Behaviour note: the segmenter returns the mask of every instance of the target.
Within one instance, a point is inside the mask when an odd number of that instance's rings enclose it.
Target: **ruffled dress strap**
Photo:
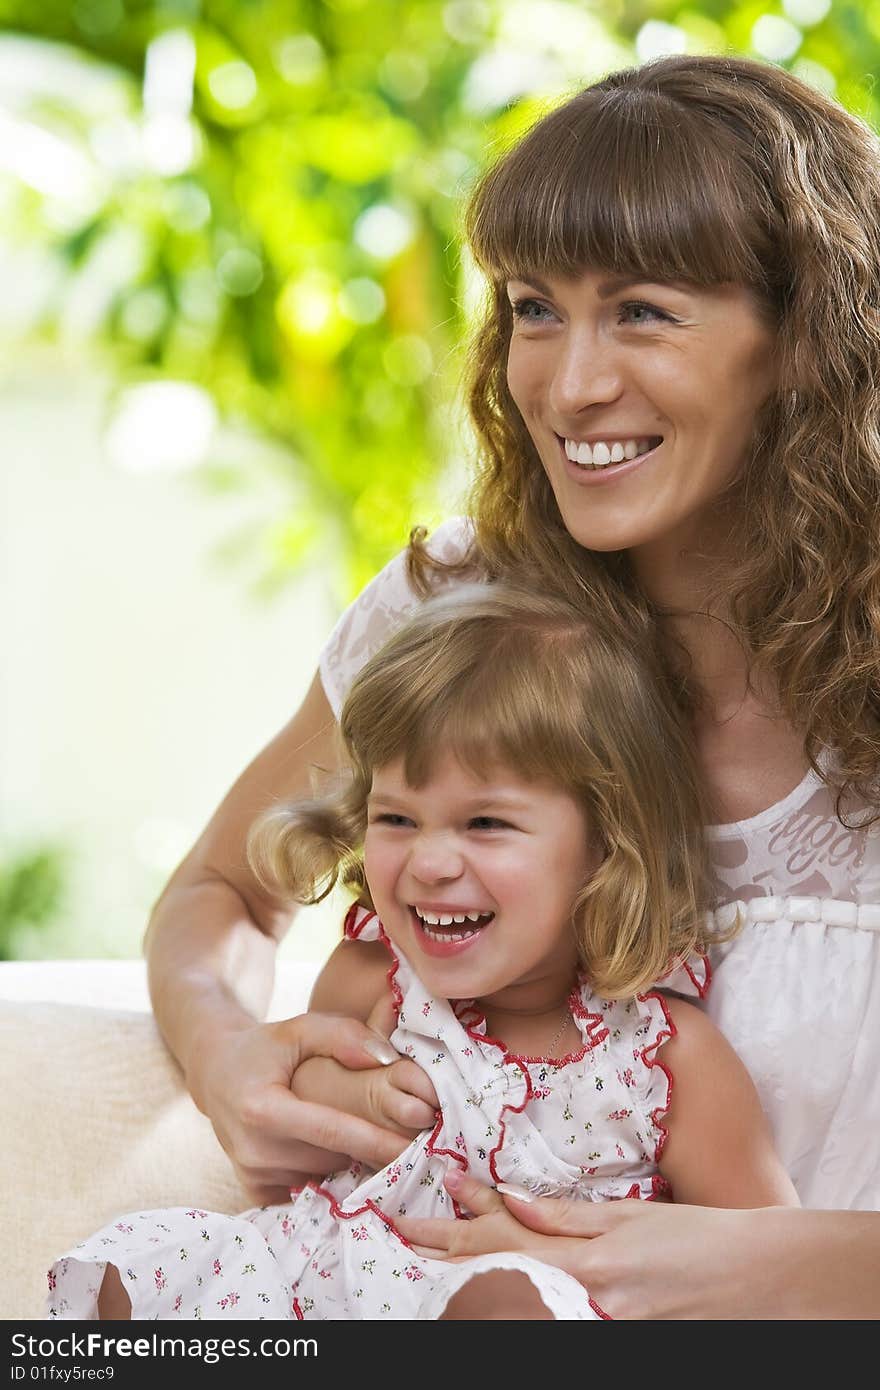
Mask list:
[[[662,994],[658,991],[651,991],[635,997],[640,1021],[634,1032],[633,1056],[635,1081],[634,1093],[646,1127],[646,1138],[653,1147],[653,1161],[658,1167],[668,1134],[665,1122],[671,1101],[674,1083],[672,1074],[662,1059],[661,1051],[663,1044],[676,1035],[676,1030]],[[658,1171],[650,1178],[651,1196],[668,1195],[669,1185]]]
[[[654,988],[692,998],[702,1000],[706,998],[712,979],[711,965],[707,956],[695,953],[681,961],[675,962],[668,972],[655,982]]]

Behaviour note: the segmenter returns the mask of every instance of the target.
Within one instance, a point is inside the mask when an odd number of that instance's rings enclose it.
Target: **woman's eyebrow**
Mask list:
[[[597,294],[600,299],[606,299],[631,285],[652,285],[685,293],[693,292],[693,286],[684,281],[664,278],[656,280],[649,275],[622,274],[611,277],[597,285]],[[553,289],[539,277],[525,273],[509,277],[508,283],[516,282],[529,285],[548,297],[553,297]]]
[[[633,285],[655,285],[662,289],[670,289],[685,293],[692,292],[693,286],[689,285],[684,281],[665,278],[659,280],[648,275],[634,275],[630,274],[615,276],[601,283],[597,288],[598,298],[605,299],[618,292]]]

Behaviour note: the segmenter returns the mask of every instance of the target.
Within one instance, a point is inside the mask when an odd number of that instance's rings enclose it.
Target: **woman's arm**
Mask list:
[[[180,1064],[197,1105],[207,1114],[246,1186],[264,1201],[285,1193],[291,1176],[300,1171],[327,1172],[352,1154],[378,1166],[391,1160],[400,1149],[400,1138],[359,1119],[296,1100],[289,1088],[298,1061],[312,1053],[309,1018],[270,1024],[260,1024],[271,995],[276,948],[292,920],[291,910],[260,888],[248,866],[245,845],[254,817],[279,800],[310,793],[313,769],[334,769],[338,758],[333,717],[317,675],[298,713],[243,773],[167,886],[153,911],[145,942],[152,1002],[161,1033]],[[349,1067],[375,1067],[375,1059],[362,1045],[371,1036],[359,1022],[337,1019],[331,1035],[321,1032],[321,1048]]]
[[[745,1208],[798,1204],[797,1193],[773,1146],[772,1137],[753,1082],[732,1047],[706,1015],[690,1003],[668,996],[664,1002],[677,1034],[659,1048],[654,1065],[660,1065],[672,1075],[671,1102],[663,1123],[668,1131],[658,1164],[671,1186],[676,1203],[718,1207]]]
[[[584,1285],[601,1308],[614,1319],[793,1320],[874,1320],[880,1317],[880,1212],[809,1211],[787,1206],[746,1210],[685,1206],[637,1199],[597,1203],[568,1198],[517,1199],[509,1188],[503,1195],[456,1171],[444,1180],[457,1202],[474,1214],[474,1220],[396,1218],[395,1224],[419,1252],[458,1259],[500,1250],[517,1250],[565,1270]]]

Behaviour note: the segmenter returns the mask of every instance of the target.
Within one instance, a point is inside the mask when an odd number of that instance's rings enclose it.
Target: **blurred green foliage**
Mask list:
[[[42,846],[0,863],[0,960],[14,959],[18,953],[18,937],[24,929],[41,927],[57,919],[64,907],[67,857],[64,851],[54,846]]]
[[[318,543],[338,556],[341,596],[360,586],[402,543],[413,522],[440,519],[445,470],[468,446],[453,403],[474,293],[460,256],[457,232],[461,200],[478,167],[550,103],[604,72],[665,49],[736,50],[783,62],[877,124],[880,108],[872,77],[880,59],[880,0],[707,0],[683,5],[670,0],[244,0],[0,0],[5,80],[2,101],[18,120],[53,136],[70,155],[66,181],[57,170],[41,183],[23,155],[6,226],[23,241],[40,242],[55,256],[59,285],[28,331],[47,334],[77,330],[103,344],[122,377],[196,382],[210,394],[226,419],[245,423],[281,446],[289,462],[290,502],[286,515],[267,517],[263,541],[266,571],[298,568]],[[247,486],[227,471],[216,482]]]

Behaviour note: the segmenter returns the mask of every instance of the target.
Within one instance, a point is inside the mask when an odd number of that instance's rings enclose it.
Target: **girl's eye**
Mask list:
[[[618,322],[632,324],[636,326],[646,323],[662,321],[669,322],[675,321],[671,315],[654,305],[641,301],[630,301],[620,305],[618,309]]]
[[[537,324],[548,321],[554,317],[549,307],[540,301],[532,298],[524,298],[512,301],[511,306],[515,320],[528,324]]]
[[[374,816],[370,819],[370,824],[382,824],[394,827],[402,827],[414,824],[410,819],[402,815],[394,813],[382,813]]]
[[[499,818],[484,816],[472,818],[469,824],[470,828],[481,830],[510,828],[509,823]]]

